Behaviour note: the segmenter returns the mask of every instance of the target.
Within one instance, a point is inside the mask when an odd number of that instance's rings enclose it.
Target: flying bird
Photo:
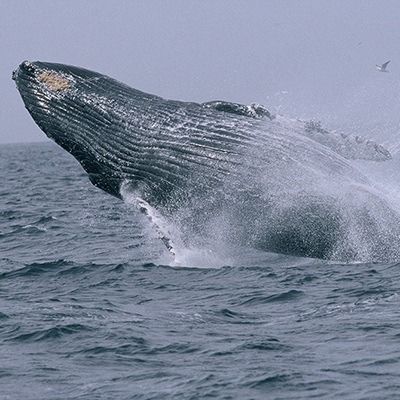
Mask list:
[[[381,65],[376,65],[376,67],[379,71],[384,72],[388,72],[390,71],[386,70],[387,65],[390,63],[390,60],[386,62],[380,66]]]

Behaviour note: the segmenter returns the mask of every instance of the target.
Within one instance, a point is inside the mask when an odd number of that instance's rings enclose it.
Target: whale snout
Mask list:
[[[35,69],[34,64],[28,61],[23,61],[18,67],[18,68],[12,71],[12,79],[16,82],[18,90],[21,90],[25,85],[26,87],[27,82],[33,78],[34,78],[34,73]]]
[[[34,71],[34,64],[26,60],[19,65],[17,69],[13,70],[12,75],[12,79],[15,80],[16,80],[18,75],[21,73],[32,72]]]
[[[23,61],[12,74],[12,78],[15,82],[26,108],[39,127],[44,131],[47,136],[69,151],[74,146],[77,132],[78,132],[76,118],[77,113],[74,109],[73,89],[76,79],[64,65],[51,63]]]
[[[20,64],[19,69],[24,71],[26,72],[33,73],[35,70],[35,65],[34,63],[27,60],[25,60]]]
[[[113,127],[114,119],[112,118],[113,108],[108,100],[111,92],[107,79],[103,78],[103,83],[100,82],[102,78],[100,74],[82,68],[55,63],[23,61],[12,74],[12,78],[15,82],[26,108],[36,123],[48,137],[74,156],[78,160],[89,175],[90,180],[98,187],[118,197],[120,196],[119,189],[121,183],[124,178],[117,163],[119,153],[113,155],[108,149],[115,147],[114,141],[118,138]],[[122,108],[123,104],[116,108]]]
[[[45,63],[24,61],[17,69],[12,72],[12,78],[16,83],[18,88],[22,95],[25,93],[23,91],[28,89],[38,91],[34,94],[45,91],[46,89],[52,92],[64,91],[70,88],[73,80],[71,76],[68,75],[64,72],[57,68],[57,64],[51,64]]]
[[[23,61],[12,73],[12,78],[16,83],[18,90],[23,94],[22,90],[29,88],[33,88],[35,84],[40,83],[37,79],[40,73],[40,67],[33,62],[27,61]]]
[[[16,81],[19,75],[19,74],[27,72],[32,72],[33,70],[32,62],[31,64],[29,61],[25,61],[21,63],[18,68],[12,71],[12,78],[15,82]]]

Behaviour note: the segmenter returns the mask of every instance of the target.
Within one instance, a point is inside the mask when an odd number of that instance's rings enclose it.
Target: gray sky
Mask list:
[[[394,0],[139,0],[124,1],[107,0],[1,0],[0,5],[0,116],[1,122],[0,143],[41,141],[46,138],[27,113],[11,78],[11,72],[24,60],[57,62],[80,66],[106,74],[138,89],[172,99],[201,102],[219,99],[244,103],[258,102],[283,115],[305,119],[318,118],[327,127],[376,138],[381,142],[399,137],[400,117],[400,1]],[[374,66],[390,59],[389,73],[379,73]]]

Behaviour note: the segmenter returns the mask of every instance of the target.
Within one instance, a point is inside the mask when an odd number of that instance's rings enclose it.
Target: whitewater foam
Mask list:
[[[169,257],[168,265],[176,267],[185,266],[185,267],[206,268],[218,268],[227,265],[233,265],[226,258],[211,248],[203,247],[195,247],[186,245],[182,239],[182,235],[178,227],[171,221],[164,217],[153,207],[149,203],[142,199],[135,190],[130,189],[129,184],[125,182],[121,187],[121,194],[125,203],[129,206],[132,206],[139,211],[149,220],[152,231],[163,244],[168,251]]]

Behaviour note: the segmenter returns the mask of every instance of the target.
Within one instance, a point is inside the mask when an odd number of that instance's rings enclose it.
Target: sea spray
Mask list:
[[[211,268],[220,267],[226,265],[231,265],[234,263],[231,258],[208,247],[195,247],[185,244],[182,238],[182,234],[176,224],[164,217],[153,207],[140,197],[136,191],[131,189],[126,182],[121,187],[121,194],[125,203],[140,211],[150,222],[152,230],[168,251],[170,261],[168,265],[175,266],[188,266],[201,268],[204,267]]]

